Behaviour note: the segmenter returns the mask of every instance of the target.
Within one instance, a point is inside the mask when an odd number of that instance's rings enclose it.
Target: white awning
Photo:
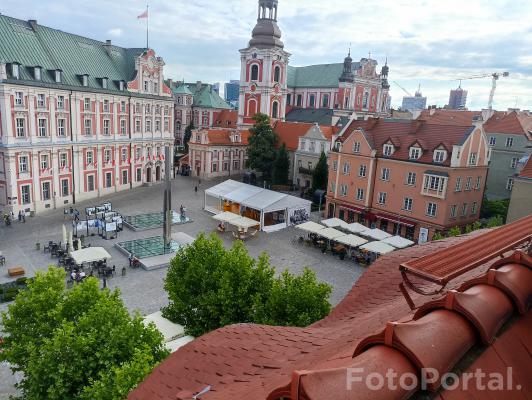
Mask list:
[[[321,223],[327,226],[332,228],[339,227],[343,229],[347,229],[348,225],[346,222],[338,218],[330,218],[328,219],[322,220]]]
[[[351,232],[354,233],[359,233],[368,229],[369,228],[359,223],[355,222],[355,223],[348,224],[346,229]]]
[[[212,196],[219,197],[231,192],[245,185],[244,183],[232,180],[229,179],[221,183],[210,188],[205,191],[206,194]]]
[[[163,317],[161,310],[154,313],[145,316],[143,321],[145,325],[147,325],[152,322],[153,322],[155,326],[163,336],[164,342],[168,342],[179,338],[184,336],[184,327],[169,320]]]
[[[386,243],[394,247],[399,248],[405,248],[414,244],[414,242],[400,236],[392,236],[394,237],[387,238],[381,241],[384,243]]]
[[[325,229],[319,231],[317,234],[328,239],[333,239],[341,237],[346,235],[345,233],[333,228],[325,228]]]
[[[180,244],[183,245],[187,245],[192,244],[195,240],[195,238],[183,232],[175,232],[177,233],[172,233],[172,239],[176,241]]]
[[[245,184],[245,186],[243,186],[222,196],[223,199],[229,200],[233,202],[240,203],[257,194],[265,190],[265,189],[258,187],[250,185]],[[250,206],[253,208],[255,207]]]
[[[235,219],[240,218],[240,215],[231,212],[225,211],[226,212],[222,212],[213,216],[213,219],[223,222],[228,222]]]
[[[386,232],[376,228],[372,229],[367,229],[364,231],[360,232],[361,235],[369,237],[376,240],[383,240],[383,239],[391,237],[392,235]]]
[[[297,225],[296,224],[296,228],[309,232],[313,233],[317,233],[325,229],[325,227],[312,221],[308,221],[301,224]]]
[[[395,250],[395,248],[386,243],[384,243],[380,241],[373,241],[375,242],[370,242],[359,247],[362,249],[375,253],[380,254],[385,254],[391,252]]]
[[[288,196],[287,194],[282,193],[269,190],[263,190],[240,202],[240,204],[244,206],[258,210],[263,210],[268,206]]]
[[[239,218],[228,221],[229,224],[236,226],[239,228],[245,229],[259,225],[260,225],[260,222],[247,217],[239,217]]]
[[[287,195],[275,203],[268,206],[264,209],[265,212],[269,212],[289,209],[306,208],[310,212],[312,202],[308,200],[299,197]]]
[[[74,260],[75,263],[79,265],[83,263],[88,263],[102,260],[111,258],[111,255],[102,247],[89,247],[87,248],[71,252],[70,255]]]
[[[334,240],[350,247],[357,247],[362,245],[368,242],[369,241],[358,236],[351,234],[345,236],[339,237],[335,239]]]

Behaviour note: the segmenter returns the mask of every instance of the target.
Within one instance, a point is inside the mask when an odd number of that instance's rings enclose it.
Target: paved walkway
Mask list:
[[[300,233],[294,227],[273,233],[260,232],[257,236],[245,242],[250,254],[255,257],[265,250],[270,256],[271,262],[279,272],[286,268],[293,273],[300,273],[306,265],[316,272],[318,279],[333,285],[330,302],[335,306],[347,293],[364,269],[348,259],[342,261],[330,254],[322,254],[319,250],[291,243],[291,238]],[[35,249],[35,242],[62,241],[62,225],[65,221],[62,210],[55,210],[48,213],[26,218],[26,223],[15,222],[8,228],[0,222],[0,250],[7,259],[6,265],[0,268],[0,282],[11,280],[7,275],[7,268],[15,266],[25,267],[26,276],[33,276],[36,270],[45,270],[47,266],[56,262],[56,258]],[[163,280],[166,275],[166,268],[150,271],[128,269],[125,277],[120,276],[121,267],[128,264],[127,257],[114,246],[115,242],[148,237],[162,234],[162,228],[136,232],[125,227],[116,240],[104,240],[98,236],[86,238],[86,243],[106,248],[111,255],[110,265],[116,265],[117,276],[108,280],[108,287],[120,289],[125,304],[131,311],[138,310],[144,315],[157,311],[168,302],[163,286]],[[173,209],[177,211],[182,203],[186,208],[187,214],[194,222],[172,227],[173,232],[181,231],[195,237],[199,232],[213,232],[217,225],[211,214],[203,210],[204,190],[220,181],[202,181],[197,194],[193,192],[198,180],[188,177],[178,176],[172,183],[172,193]],[[144,187],[103,197],[99,199],[75,204],[83,217],[85,207],[111,201],[115,209],[125,216],[143,213],[160,211],[162,207],[163,187],[160,183],[150,187]],[[230,246],[233,240],[229,232],[223,235],[225,245]],[[0,400],[9,392],[0,382]],[[0,311],[6,310],[7,304],[0,304]],[[2,372],[3,366],[0,366],[0,377],[6,376]]]

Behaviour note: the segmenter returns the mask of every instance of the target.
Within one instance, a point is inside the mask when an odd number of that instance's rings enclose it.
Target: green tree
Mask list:
[[[185,326],[187,334],[198,336],[225,325],[237,323],[269,323],[279,325],[291,325],[304,326],[324,317],[331,310],[327,300],[331,289],[329,285],[316,282],[315,275],[308,270],[300,277],[295,277],[285,272],[278,278],[273,277],[275,270],[270,265],[268,256],[264,253],[256,260],[250,257],[242,241],[235,241],[231,249],[225,249],[220,238],[214,234],[207,236],[200,234],[194,243],[178,251],[169,268],[164,284],[170,301],[168,306],[163,309],[164,316]]]
[[[192,132],[193,128],[194,130],[194,125],[192,121],[191,121],[187,127],[185,128],[184,135],[184,141],[185,153],[188,153],[188,149],[189,149],[188,145],[191,138]]]
[[[444,239],[445,237],[441,232],[437,231],[436,231],[433,236],[432,239],[434,241]]]
[[[314,191],[319,189],[323,190],[327,190],[328,173],[327,158],[323,150],[313,172],[312,186],[312,190]]]
[[[501,215],[497,215],[488,219],[488,220],[486,223],[486,227],[488,228],[492,228],[500,226],[504,224],[503,218]]]
[[[273,165],[273,171],[272,180],[274,184],[284,185],[288,183],[288,176],[290,164],[289,156],[286,150],[285,143],[283,143],[278,150]]]
[[[487,219],[496,216],[501,216],[503,219],[503,223],[506,219],[509,205],[509,199],[495,200],[488,200],[485,196],[481,205],[480,218]]]
[[[269,117],[266,114],[258,113],[252,119],[256,122],[251,129],[249,138],[247,167],[261,172],[265,180],[270,180],[272,165],[276,157],[276,153],[275,146],[277,138],[276,135],[271,126]]]
[[[34,280],[28,284],[28,289],[20,292],[14,302],[2,316],[3,329],[6,335],[0,349],[0,360],[11,362],[13,371],[23,371],[23,379],[18,385],[27,400],[42,399],[56,400],[77,398],[121,399],[144,378],[147,373],[168,354],[163,345],[163,338],[153,325],[145,326],[138,313],[131,317],[120,299],[119,291],[100,290],[98,279],[88,278],[71,290],[66,290],[64,270],[50,267],[47,273],[38,272]],[[102,385],[112,387],[106,394],[97,390]],[[82,393],[103,393],[95,397],[87,396]],[[143,363],[143,368],[132,371],[139,363]]]

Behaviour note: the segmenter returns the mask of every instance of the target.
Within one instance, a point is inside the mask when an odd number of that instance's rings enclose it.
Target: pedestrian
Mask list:
[[[194,189],[195,193],[196,195],[198,191],[198,187],[196,185]]]
[[[26,223],[25,222],[25,216],[26,218],[25,210],[21,210],[21,212],[22,222]]]
[[[201,185],[201,179],[198,179],[198,185]]]
[[[18,221],[21,222],[22,220],[22,212],[23,211],[19,210],[18,215]]]

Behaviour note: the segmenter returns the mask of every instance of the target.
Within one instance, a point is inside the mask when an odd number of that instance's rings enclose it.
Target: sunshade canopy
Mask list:
[[[359,223],[355,223],[357,222],[349,224],[348,224],[346,228],[349,231],[353,233],[359,233],[368,229],[369,228]]]
[[[368,229],[364,231],[360,232],[360,234],[371,238],[377,240],[382,240],[391,237],[392,235],[386,232],[376,228],[372,229]]]
[[[370,242],[360,246],[360,248],[374,253],[381,254],[385,254],[391,252],[395,250],[395,248],[386,243],[384,243],[380,241],[373,241],[375,242]]]
[[[223,222],[228,222],[235,219],[240,218],[240,215],[230,212],[226,211],[215,215],[214,214],[213,219]]]
[[[404,248],[410,246],[414,244],[414,242],[408,239],[404,238],[400,236],[392,236],[392,237],[382,240],[383,243],[385,243],[389,244],[394,247],[399,248]]]
[[[70,255],[74,260],[76,264],[88,263],[102,260],[111,258],[111,255],[102,247],[89,247],[87,248],[71,252]]]
[[[339,237],[335,239],[337,242],[341,243],[350,247],[357,247],[364,244],[368,242],[368,240],[352,234],[350,234],[345,236]]]
[[[338,227],[343,229],[347,229],[348,225],[346,222],[338,218],[330,218],[328,219],[322,220],[321,223],[327,226],[333,228]]]
[[[246,229],[260,224],[260,222],[246,217],[239,217],[239,218],[228,221],[229,224],[236,226],[239,228]]]
[[[328,239],[333,239],[341,237],[346,235],[345,233],[333,228],[325,228],[325,229],[319,231],[317,234]]]
[[[319,224],[312,221],[308,221],[301,224],[297,225],[296,224],[296,228],[309,232],[313,233],[317,233],[325,229],[325,227],[324,226]]]

